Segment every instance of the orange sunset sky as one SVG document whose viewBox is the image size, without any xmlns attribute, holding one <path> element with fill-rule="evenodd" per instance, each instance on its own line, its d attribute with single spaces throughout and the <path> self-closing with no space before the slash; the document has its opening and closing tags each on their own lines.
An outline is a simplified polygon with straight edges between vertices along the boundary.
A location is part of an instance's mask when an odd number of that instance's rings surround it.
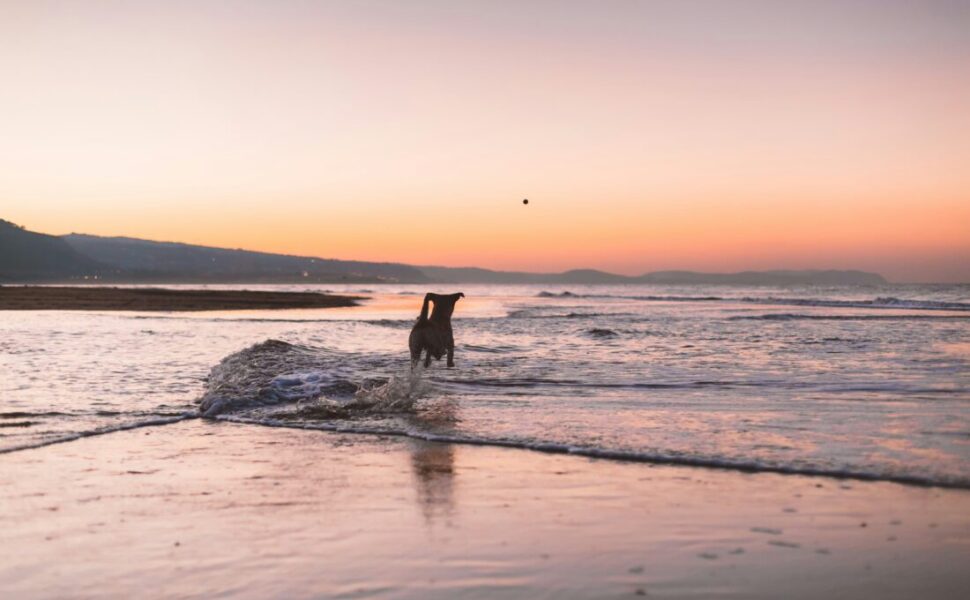
<svg viewBox="0 0 970 600">
<path fill-rule="evenodd" d="M 658 1 L 292 2 L 288 1 L 0 2 L 0 216 L 39 232 L 120 235 L 327 257 L 540 271 L 588 267 L 629 274 L 664 269 L 856 268 L 876 271 L 895 281 L 970 281 L 970 1 Z"/>
</svg>

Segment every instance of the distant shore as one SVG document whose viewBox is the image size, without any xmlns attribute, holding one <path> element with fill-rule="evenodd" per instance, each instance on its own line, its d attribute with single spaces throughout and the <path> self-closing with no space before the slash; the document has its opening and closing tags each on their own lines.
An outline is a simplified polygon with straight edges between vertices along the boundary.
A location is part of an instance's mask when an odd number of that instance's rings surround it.
<svg viewBox="0 0 970 600">
<path fill-rule="evenodd" d="M 238 310 L 293 309 L 346 307 L 357 305 L 359 297 L 321 294 L 310 292 L 287 292 L 232 290 L 192 290 L 149 288 L 19 286 L 1 286 L 0 291 L 0 310 L 90 310 L 113 311 L 215 311 Z"/>
</svg>

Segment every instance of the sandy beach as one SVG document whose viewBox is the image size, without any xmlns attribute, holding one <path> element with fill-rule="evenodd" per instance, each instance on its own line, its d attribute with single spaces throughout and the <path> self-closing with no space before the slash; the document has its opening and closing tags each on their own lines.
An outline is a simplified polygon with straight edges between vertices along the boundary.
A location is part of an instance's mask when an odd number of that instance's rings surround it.
<svg viewBox="0 0 970 600">
<path fill-rule="evenodd" d="M 0 285 L 0 310 L 81 310 L 114 311 L 202 311 L 329 308 L 354 306 L 359 297 L 331 295 L 309 292 L 288 292 L 233 290 L 198 290 L 147 288 L 24 286 Z"/>
<path fill-rule="evenodd" d="M 501 448 L 449 445 L 396 438 L 281 429 L 193 419 L 166 426 L 141 428 L 0 456 L 0 596 L 23 598 L 84 597 L 197 597 L 564 598 L 707 598 L 962 598 L 970 582 L 966 567 L 970 530 L 967 492 L 885 483 L 625 463 Z"/>
</svg>

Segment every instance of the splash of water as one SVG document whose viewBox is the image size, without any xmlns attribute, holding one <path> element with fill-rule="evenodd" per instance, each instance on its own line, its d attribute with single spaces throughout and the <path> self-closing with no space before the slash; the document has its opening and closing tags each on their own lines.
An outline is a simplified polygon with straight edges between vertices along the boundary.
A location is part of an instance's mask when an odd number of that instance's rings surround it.
<svg viewBox="0 0 970 600">
<path fill-rule="evenodd" d="M 424 377 L 425 369 L 420 365 L 402 375 L 394 375 L 385 383 L 370 388 L 361 387 L 354 396 L 353 407 L 379 411 L 412 411 L 417 400 L 430 394 L 433 386 Z"/>
</svg>

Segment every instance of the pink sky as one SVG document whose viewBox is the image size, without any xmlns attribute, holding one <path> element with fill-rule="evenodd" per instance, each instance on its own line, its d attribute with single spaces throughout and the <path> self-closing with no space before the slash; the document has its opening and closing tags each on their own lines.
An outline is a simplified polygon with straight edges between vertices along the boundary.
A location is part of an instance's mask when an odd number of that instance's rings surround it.
<svg viewBox="0 0 970 600">
<path fill-rule="evenodd" d="M 590 267 L 631 274 L 673 268 L 719 271 L 770 268 L 861 268 L 901 281 L 970 281 L 970 2 L 874 2 L 93 2 L 77 3 L 7 2 L 0 5 L 0 165 L 0 216 L 44 232 L 122 235 L 342 258 L 545 271 Z"/>
</svg>

